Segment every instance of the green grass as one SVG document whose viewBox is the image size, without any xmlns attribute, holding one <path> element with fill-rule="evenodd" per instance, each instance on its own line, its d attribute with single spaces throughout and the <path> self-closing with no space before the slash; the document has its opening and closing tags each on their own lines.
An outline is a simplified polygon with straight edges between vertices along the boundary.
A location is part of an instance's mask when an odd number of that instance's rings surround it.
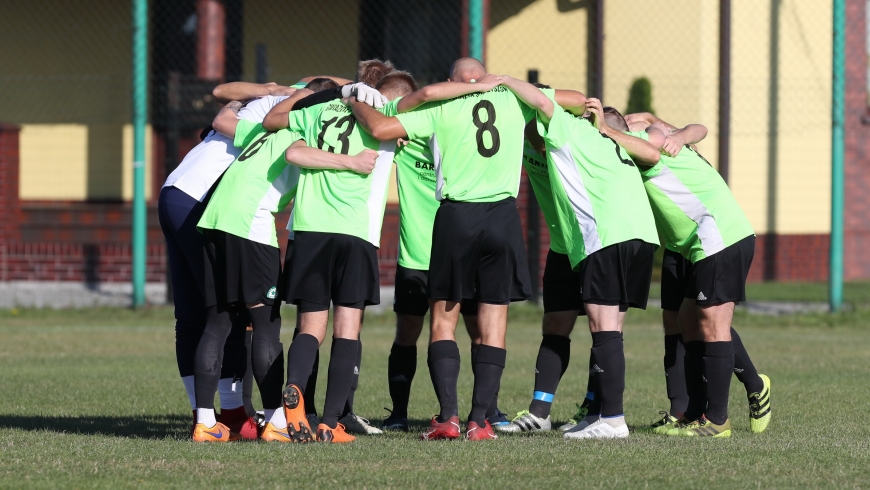
<svg viewBox="0 0 870 490">
<path fill-rule="evenodd" d="M 861 309 L 846 314 L 763 317 L 738 314 L 734 321 L 759 368 L 772 377 L 774 414 L 770 428 L 762 435 L 749 434 L 744 389 L 735 381 L 732 387 L 732 418 L 736 433 L 731 440 L 685 440 L 638 434 L 622 441 L 564 441 L 555 433 L 538 437 L 508 436 L 484 443 L 426 443 L 415 440 L 418 431 L 438 407 L 427 375 L 422 341 L 410 412 L 416 424 L 414 433 L 361 438 L 354 445 L 269 445 L 254 443 L 195 445 L 186 440 L 190 411 L 175 368 L 171 309 L 161 308 L 138 311 L 108 309 L 60 311 L 0 310 L 0 487 L 195 487 L 272 488 L 302 485 L 309 487 L 355 487 L 603 488 L 866 487 L 870 479 L 870 426 L 863 421 L 870 398 L 866 364 L 870 356 L 870 312 Z M 660 310 L 630 313 L 625 335 L 627 364 L 626 412 L 629 425 L 636 428 L 651 422 L 666 405 L 661 359 Z M 513 308 L 508 337 L 508 363 L 502 383 L 500 408 L 512 412 L 528 407 L 539 335 L 540 312 L 530 307 Z M 378 421 L 390 404 L 385 377 L 387 356 L 393 333 L 393 316 L 367 315 L 363 338 L 365 350 L 356 411 Z M 585 391 L 585 368 L 590 339 L 581 323 L 572 345 L 573 360 L 556 397 L 553 416 L 560 421 L 568 418 Z M 460 412 L 467 413 L 471 389 L 470 368 L 464 363 L 460 383 Z M 285 347 L 292 331 L 292 320 L 285 323 Z M 464 333 L 460 337 L 464 361 L 468 360 Z M 321 379 L 318 405 L 322 405 L 325 378 Z M 322 348 L 324 377 L 329 349 Z"/>
<path fill-rule="evenodd" d="M 771 282 L 762 282 L 760 283 L 749 283 L 746 287 L 746 296 L 749 301 L 778 301 L 801 302 L 828 302 L 828 284 L 823 282 L 795 282 L 791 283 Z M 845 282 L 844 287 L 844 302 L 856 305 L 870 305 L 870 282 L 864 281 L 862 282 Z M 651 287 L 650 296 L 654 298 L 660 298 L 660 283 L 653 283 Z"/>
</svg>

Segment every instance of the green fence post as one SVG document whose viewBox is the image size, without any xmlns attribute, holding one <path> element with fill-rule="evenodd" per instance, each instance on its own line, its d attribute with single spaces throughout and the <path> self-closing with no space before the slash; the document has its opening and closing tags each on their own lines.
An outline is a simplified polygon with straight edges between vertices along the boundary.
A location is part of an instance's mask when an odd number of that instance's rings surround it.
<svg viewBox="0 0 870 490">
<path fill-rule="evenodd" d="M 832 167 L 831 222 L 829 274 L 829 305 L 832 312 L 840 311 L 843 299 L 843 265 L 844 203 L 844 137 L 845 53 L 845 0 L 834 0 L 833 5 L 832 110 Z"/>
<path fill-rule="evenodd" d="M 469 57 L 483 61 L 484 41 L 484 9 L 483 0 L 469 0 L 468 3 L 469 34 L 468 38 L 469 46 Z"/>
<path fill-rule="evenodd" d="M 133 70 L 132 77 L 133 167 L 132 240 L 132 263 L 133 307 L 139 307 L 145 305 L 146 234 L 145 171 L 145 133 L 147 117 L 147 43 L 148 31 L 147 27 L 148 5 L 147 0 L 133 0 Z"/>
</svg>

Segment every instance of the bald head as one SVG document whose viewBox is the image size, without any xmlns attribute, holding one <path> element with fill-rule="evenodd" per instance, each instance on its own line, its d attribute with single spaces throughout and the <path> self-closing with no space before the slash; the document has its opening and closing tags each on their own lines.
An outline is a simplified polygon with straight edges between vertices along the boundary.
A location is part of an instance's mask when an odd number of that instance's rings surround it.
<svg viewBox="0 0 870 490">
<path fill-rule="evenodd" d="M 452 64 L 449 76 L 450 81 L 465 82 L 469 82 L 472 80 L 476 80 L 486 75 L 486 70 L 483 64 L 478 60 L 474 58 L 469 58 L 468 57 L 458 59 Z"/>
</svg>

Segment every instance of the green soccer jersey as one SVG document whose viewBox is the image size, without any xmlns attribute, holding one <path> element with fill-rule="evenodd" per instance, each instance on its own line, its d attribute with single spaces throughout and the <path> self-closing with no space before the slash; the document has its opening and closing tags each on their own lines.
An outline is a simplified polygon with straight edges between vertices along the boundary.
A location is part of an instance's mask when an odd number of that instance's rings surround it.
<svg viewBox="0 0 870 490">
<path fill-rule="evenodd" d="M 716 170 L 698 153 L 688 145 L 675 158 L 663 154 L 659 163 L 652 167 L 641 167 L 641 176 L 659 229 L 666 240 L 668 248 L 678 252 L 693 263 L 712 255 L 755 233 L 727 185 Z M 647 139 L 646 132 L 630 134 Z"/>
<path fill-rule="evenodd" d="M 394 159 L 396 165 L 399 199 L 400 220 L 398 265 L 409 269 L 428 270 L 429 266 L 432 241 L 433 224 L 439 203 L 435 196 L 435 174 L 433 157 L 428 144 L 428 139 L 411 139 L 409 143 L 397 149 Z M 386 116 L 393 116 L 397 114 L 397 106 L 400 99 L 396 99 L 385 106 L 383 111 Z"/>
<path fill-rule="evenodd" d="M 379 247 L 381 231 L 395 146 L 395 142 L 380 142 L 358 127 L 350 109 L 339 101 L 332 101 L 289 113 L 289 129 L 302 134 L 308 146 L 335 153 L 355 155 L 367 148 L 379 151 L 379 156 L 374 170 L 369 176 L 345 170 L 319 169 L 301 169 L 297 196 L 293 212 L 293 231 L 309 231 L 346 234 L 358 237 Z"/>
<path fill-rule="evenodd" d="M 413 111 L 398 115 L 399 120 L 411 139 L 435 137 L 429 142 L 433 153 L 436 178 L 436 196 L 439 201 L 445 199 L 464 202 L 493 202 L 517 196 L 523 151 L 524 125 L 534 117 L 534 111 L 515 97 L 511 91 L 502 85 L 484 93 L 472 93 L 449 100 L 429 103 Z"/>
<path fill-rule="evenodd" d="M 554 201 L 560 226 L 571 263 L 575 267 L 589 255 L 605 247 L 630 240 L 638 239 L 658 246 L 658 239 L 653 215 L 635 164 L 624 150 L 612 139 L 598 131 L 589 121 L 569 114 L 554 102 L 553 119 L 546 125 L 538 121 L 538 130 L 546 142 Z"/>
<path fill-rule="evenodd" d="M 277 237 L 273 213 L 283 210 L 295 196 L 300 173 L 298 167 L 286 163 L 283 152 L 293 143 L 303 137 L 298 133 L 288 130 L 268 132 L 258 123 L 240 119 L 235 132 L 234 146 L 246 148 L 225 172 L 197 225 L 201 229 L 217 229 L 255 242 L 278 247 Z"/>
<path fill-rule="evenodd" d="M 550 238 L 550 249 L 557 253 L 564 254 L 568 253 L 564 240 L 553 196 L 546 156 L 533 149 L 527 142 L 524 147 L 523 163 L 536 198 L 548 226 Z"/>
</svg>

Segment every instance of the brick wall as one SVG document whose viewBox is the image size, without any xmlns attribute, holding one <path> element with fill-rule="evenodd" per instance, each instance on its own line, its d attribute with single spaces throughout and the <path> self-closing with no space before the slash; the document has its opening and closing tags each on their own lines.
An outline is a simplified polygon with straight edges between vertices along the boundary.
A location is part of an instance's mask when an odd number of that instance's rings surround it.
<svg viewBox="0 0 870 490">
<path fill-rule="evenodd" d="M 866 26 L 865 21 L 865 0 L 847 0 L 846 57 L 845 160 L 845 234 L 844 238 L 845 252 L 845 279 L 850 280 L 870 278 L 870 110 L 868 110 L 868 95 L 866 87 L 866 72 L 868 61 L 865 45 Z"/>
<path fill-rule="evenodd" d="M 0 243 L 20 239 L 19 226 L 21 219 L 19 208 L 19 126 L 0 124 Z"/>
</svg>

